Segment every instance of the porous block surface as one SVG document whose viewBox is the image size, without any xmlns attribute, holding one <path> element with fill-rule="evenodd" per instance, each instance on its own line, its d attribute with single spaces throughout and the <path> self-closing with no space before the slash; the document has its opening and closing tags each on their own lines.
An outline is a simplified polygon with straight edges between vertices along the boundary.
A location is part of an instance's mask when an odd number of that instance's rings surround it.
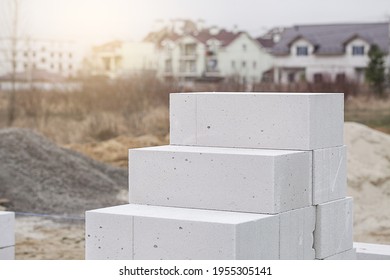
<svg viewBox="0 0 390 280">
<path fill-rule="evenodd" d="M 273 214 L 309 206 L 312 204 L 312 153 L 307 151 L 299 151 L 255 149 L 201 147 L 179 146 L 170 145 L 129 150 L 129 203 L 165 206 L 183 207 L 269 214 Z"/>
<path fill-rule="evenodd" d="M 87 224 L 86 233 L 86 259 L 93 259 L 279 259 L 279 215 L 269 215 L 203 210 L 180 208 L 151 206 L 130 204 L 90 211 L 86 213 Z"/>
<path fill-rule="evenodd" d="M 353 201 L 351 197 L 346 198 L 317 205 L 316 222 L 316 226 L 314 238 L 314 245 L 317 259 L 324 259 L 342 252 L 352 249 L 353 237 Z"/>
<path fill-rule="evenodd" d="M 315 259 L 314 242 L 314 234 L 315 226 L 316 210 L 314 206 L 289 211 L 279 214 L 280 218 L 280 259 L 290 260 L 297 259 L 307 259 L 311 260 Z"/>
<path fill-rule="evenodd" d="M 343 94 L 337 93 L 184 93 L 170 94 L 170 143 L 176 145 L 258 148 L 303 150 L 311 150 L 339 146 L 343 145 L 344 102 Z"/>
<path fill-rule="evenodd" d="M 346 160 L 347 155 L 346 146 L 340 146 L 342 147 L 337 147 L 313 150 L 313 205 L 315 205 L 346 197 L 347 173 L 347 158 Z"/>
</svg>

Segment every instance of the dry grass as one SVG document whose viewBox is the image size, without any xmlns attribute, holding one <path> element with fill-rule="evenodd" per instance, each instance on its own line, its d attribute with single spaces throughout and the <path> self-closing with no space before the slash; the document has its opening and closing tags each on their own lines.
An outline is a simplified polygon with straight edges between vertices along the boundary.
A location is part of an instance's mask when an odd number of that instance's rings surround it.
<svg viewBox="0 0 390 280">
<path fill-rule="evenodd" d="M 360 122 L 390 133 L 390 101 L 378 100 L 368 97 L 366 87 L 359 88 L 353 83 L 335 84 L 326 83 L 318 84 L 301 83 L 284 86 L 265 83 L 256 85 L 250 88 L 238 84 L 236 80 L 230 79 L 222 83 L 199 83 L 192 87 L 178 86 L 178 82 L 164 83 L 152 76 L 144 75 L 125 80 L 112 82 L 101 80 L 93 80 L 85 81 L 81 91 L 69 92 L 18 92 L 16 96 L 16 116 L 13 126 L 34 129 L 61 145 L 99 142 L 117 138 L 118 136 L 137 137 L 144 135 L 152 135 L 158 138 L 160 142 L 164 143 L 169 132 L 169 123 L 168 100 L 170 92 L 203 91 L 243 91 L 247 90 L 258 91 L 320 92 L 346 92 L 346 120 Z M 0 127 L 5 127 L 6 123 L 7 103 L 6 94 L 0 91 Z"/>
<path fill-rule="evenodd" d="M 176 89 L 160 82 L 151 76 L 127 81 L 117 81 L 113 83 L 101 81 L 88 81 L 81 92 L 17 92 L 16 97 L 16 116 L 13 126 L 34 129 L 60 144 L 81 143 L 93 141 L 102 141 L 114 138 L 120 135 L 135 136 L 150 134 L 163 138 L 169 133 L 168 94 Z M 0 92 L 0 127 L 5 127 L 6 123 L 7 103 L 5 94 Z"/>
</svg>

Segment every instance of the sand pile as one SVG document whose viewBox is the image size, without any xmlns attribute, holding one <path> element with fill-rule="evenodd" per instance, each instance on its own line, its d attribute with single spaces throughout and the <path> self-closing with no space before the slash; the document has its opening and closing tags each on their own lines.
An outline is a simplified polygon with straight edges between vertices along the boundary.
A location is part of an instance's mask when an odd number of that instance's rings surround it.
<svg viewBox="0 0 390 280">
<path fill-rule="evenodd" d="M 359 241 L 381 243 L 386 243 L 390 244 L 390 136 L 357 123 L 346 123 L 345 128 L 345 141 L 348 146 L 348 175 L 349 195 L 353 196 L 355 201 L 354 230 L 354 240 Z"/>
<path fill-rule="evenodd" d="M 88 158 L 76 152 L 59 147 L 46 139 L 30 130 L 13 128 L 0 130 L 0 201 L 6 202 L 9 210 L 38 213 L 82 215 L 87 209 L 93 209 L 125 203 L 125 197 L 119 195 L 127 190 L 128 181 L 126 169 L 113 167 Z"/>
</svg>

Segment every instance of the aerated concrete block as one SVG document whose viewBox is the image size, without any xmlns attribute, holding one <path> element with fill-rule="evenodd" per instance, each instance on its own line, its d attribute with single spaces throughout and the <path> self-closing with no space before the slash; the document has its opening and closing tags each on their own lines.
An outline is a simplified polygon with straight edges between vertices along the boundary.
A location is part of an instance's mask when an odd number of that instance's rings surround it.
<svg viewBox="0 0 390 280">
<path fill-rule="evenodd" d="M 126 214 L 120 213 L 116 214 L 116 215 L 109 211 L 103 211 L 97 210 L 95 211 L 90 211 L 86 212 L 86 230 L 85 234 L 86 246 L 85 259 L 92 260 L 113 259 L 118 260 L 133 259 L 133 219 Z"/>
<path fill-rule="evenodd" d="M 279 214 L 280 218 L 280 259 L 294 260 L 301 259 L 307 259 L 311 260 L 315 259 L 314 242 L 314 234 L 315 226 L 316 210 L 313 206 L 290 211 Z"/>
<path fill-rule="evenodd" d="M 318 149 L 313 151 L 313 205 L 315 205 L 346 197 L 346 187 L 347 177 L 346 158 L 347 154 L 345 145 L 340 147 L 336 147 L 323 149 Z"/>
<path fill-rule="evenodd" d="M 333 93 L 189 93 L 185 94 L 170 94 L 170 143 L 176 145 L 258 148 L 302 150 L 312 150 L 339 146 L 343 146 L 343 128 L 344 114 L 343 109 L 344 105 L 343 94 Z"/>
<path fill-rule="evenodd" d="M 355 249 L 351 249 L 346 251 L 345 251 L 329 257 L 328 257 L 323 260 L 356 260 L 357 258 L 356 251 Z"/>
<path fill-rule="evenodd" d="M 15 258 L 15 247 L 13 246 L 8 246 L 10 247 L 0 248 L 0 260 L 14 260 Z"/>
<path fill-rule="evenodd" d="M 351 197 L 346 198 L 326 203 L 320 204 L 317 207 L 316 222 L 316 226 L 314 238 L 314 247 L 316 254 L 316 259 L 324 259 L 342 252 L 352 249 L 353 221 L 353 201 Z"/>
<path fill-rule="evenodd" d="M 279 215 L 268 215 L 180 208 L 151 206 L 130 204 L 126 205 L 90 211 L 86 214 L 87 224 L 87 259 L 220 259 L 279 259 Z M 92 240 L 97 236 L 102 240 L 111 239 L 105 243 L 111 247 L 106 246 L 96 249 L 97 244 Z M 100 227 L 109 229 L 103 234 Z M 123 253 L 117 255 L 118 251 Z"/>
<path fill-rule="evenodd" d="M 15 232 L 14 228 L 15 220 L 15 214 L 12 212 L 0 212 L 0 248 L 11 246 L 15 245 Z"/>
<path fill-rule="evenodd" d="M 390 260 L 390 245 L 375 244 L 365 243 L 353 242 L 353 246 L 356 250 L 358 260 Z"/>
<path fill-rule="evenodd" d="M 312 152 L 302 151 L 272 150 L 176 146 L 172 145 L 129 150 L 129 197 L 130 203 L 218 210 L 259 213 L 278 213 L 294 209 L 306 207 L 312 205 L 312 163 Z"/>
</svg>

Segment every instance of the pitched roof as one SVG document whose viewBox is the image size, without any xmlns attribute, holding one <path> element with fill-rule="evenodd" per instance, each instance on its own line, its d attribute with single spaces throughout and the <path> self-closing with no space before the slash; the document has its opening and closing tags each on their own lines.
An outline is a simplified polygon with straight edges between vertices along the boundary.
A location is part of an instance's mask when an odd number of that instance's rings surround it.
<svg viewBox="0 0 390 280">
<path fill-rule="evenodd" d="M 201 42 L 205 44 L 208 40 L 213 39 L 220 41 L 222 46 L 226 46 L 228 45 L 235 40 L 238 36 L 242 34 L 244 32 L 231 32 L 224 29 L 222 29 L 216 34 L 215 35 L 210 32 L 210 29 L 205 29 L 197 33 L 193 33 L 187 34 L 192 36 Z"/>
<path fill-rule="evenodd" d="M 300 37 L 305 39 L 315 46 L 315 53 L 321 55 L 325 55 L 340 54 L 344 53 L 344 48 L 345 44 L 354 38 L 361 38 L 371 44 L 377 44 L 384 53 L 388 53 L 389 39 L 389 23 L 385 22 L 383 23 L 368 23 L 346 24 L 334 24 L 312 25 L 299 25 L 288 28 L 285 29 L 281 35 L 281 39 L 272 49 L 272 53 L 276 55 L 282 55 L 289 54 L 289 45 L 295 40 Z"/>
<path fill-rule="evenodd" d="M 219 29 L 219 31 L 214 34 L 212 28 L 205 28 L 201 30 L 196 30 L 195 26 L 191 25 L 191 21 L 186 21 L 181 34 L 175 33 L 174 29 L 170 28 L 166 26 L 158 31 L 151 32 L 142 40 L 148 42 L 152 42 L 160 46 L 163 41 L 167 39 L 175 41 L 186 36 L 191 36 L 203 43 L 206 44 L 207 41 L 211 39 L 215 39 L 220 41 L 222 46 L 226 46 L 233 42 L 238 36 L 246 32 L 237 32 L 229 31 L 225 29 Z"/>
<path fill-rule="evenodd" d="M 275 44 L 274 40 L 272 38 L 268 38 L 260 37 L 255 39 L 260 43 L 260 45 L 267 49 L 271 49 Z"/>
</svg>

